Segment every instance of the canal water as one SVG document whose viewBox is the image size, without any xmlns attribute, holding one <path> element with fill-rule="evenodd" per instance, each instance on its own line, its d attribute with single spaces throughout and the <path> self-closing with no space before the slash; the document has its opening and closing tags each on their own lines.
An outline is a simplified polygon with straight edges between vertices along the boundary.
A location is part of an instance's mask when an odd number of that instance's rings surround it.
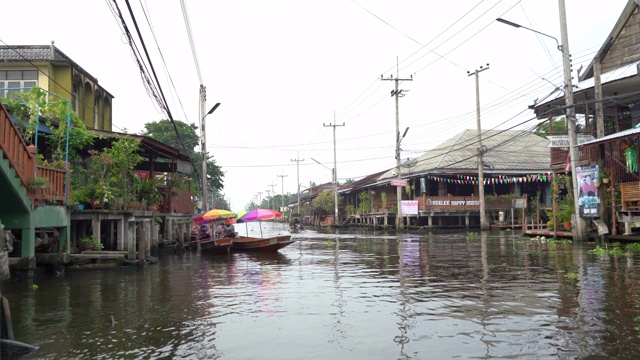
<svg viewBox="0 0 640 360">
<path fill-rule="evenodd" d="M 181 256 L 166 248 L 158 256 L 161 263 L 141 269 L 131 268 L 73 271 L 38 276 L 31 280 L 3 282 L 2 291 L 10 302 L 16 339 L 40 347 L 29 359 L 386 359 L 507 358 L 540 359 L 611 358 L 640 359 L 640 255 L 589 255 L 595 244 L 546 243 L 524 238 L 510 232 L 406 234 L 400 235 L 362 230 L 308 231 L 293 235 L 298 241 L 274 254 L 231 254 L 213 257 L 189 251 Z M 283 231 L 282 224 L 261 223 L 265 236 Z"/>
</svg>

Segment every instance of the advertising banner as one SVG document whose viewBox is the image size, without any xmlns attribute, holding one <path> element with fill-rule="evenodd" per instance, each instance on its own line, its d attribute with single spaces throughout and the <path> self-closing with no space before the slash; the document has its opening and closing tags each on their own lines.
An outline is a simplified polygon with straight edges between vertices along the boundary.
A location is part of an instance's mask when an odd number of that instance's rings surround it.
<svg viewBox="0 0 640 360">
<path fill-rule="evenodd" d="M 583 217 L 599 217 L 599 207 L 600 201 L 599 197 L 597 181 L 599 181 L 598 176 L 598 168 L 597 164 L 592 166 L 584 167 L 578 167 L 577 170 L 576 175 L 579 188 L 579 195 L 578 199 L 579 205 L 579 214 Z"/>
<path fill-rule="evenodd" d="M 402 214 L 405 215 L 417 215 L 418 213 L 418 201 L 416 200 L 402 200 L 401 203 Z"/>
</svg>

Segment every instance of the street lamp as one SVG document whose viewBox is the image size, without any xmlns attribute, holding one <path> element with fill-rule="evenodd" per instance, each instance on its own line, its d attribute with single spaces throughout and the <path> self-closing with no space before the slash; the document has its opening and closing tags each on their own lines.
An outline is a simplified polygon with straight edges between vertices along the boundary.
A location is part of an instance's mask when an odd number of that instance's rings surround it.
<svg viewBox="0 0 640 360">
<path fill-rule="evenodd" d="M 334 194 L 334 225 L 338 225 L 336 224 L 338 213 L 337 190 L 337 180 L 335 174 L 335 169 L 331 169 L 326 166 L 323 164 L 312 158 L 310 159 L 326 168 L 332 172 L 332 178 Z"/>
<path fill-rule="evenodd" d="M 207 185 L 208 187 L 207 166 L 206 138 L 205 123 L 205 118 L 209 115 L 213 113 L 220 105 L 220 103 L 216 103 L 207 113 L 202 116 L 201 121 L 201 141 L 202 163 L 202 191 L 203 207 L 203 211 L 208 211 L 208 202 L 207 200 L 208 192 Z M 204 109 L 204 103 L 201 104 L 201 111 L 205 110 Z"/>
<path fill-rule="evenodd" d="M 557 45 L 557 49 L 562 52 L 563 52 L 563 46 L 558 42 L 557 38 L 556 38 L 552 36 L 538 31 L 530 28 L 525 27 L 516 23 L 515 23 L 501 18 L 497 18 L 496 21 L 518 28 L 522 28 L 536 33 L 550 38 L 554 39 Z"/>
<path fill-rule="evenodd" d="M 576 145 L 577 145 L 576 117 L 573 99 L 573 88 L 571 76 L 570 59 L 568 40 L 566 17 L 565 4 L 564 0 L 559 0 L 559 16 L 561 24 L 561 38 L 564 45 L 560 45 L 557 39 L 554 37 L 500 18 L 495 19 L 500 22 L 518 28 L 523 28 L 554 39 L 558 45 L 558 50 L 562 51 L 565 88 L 565 95 L 566 115 L 568 127 L 569 143 L 569 150 L 571 163 L 575 216 L 575 220 L 573 228 L 573 234 L 574 240 L 581 241 L 586 239 L 584 231 L 584 225 L 579 213 L 579 190 L 577 178 L 577 167 L 579 159 Z"/>
</svg>

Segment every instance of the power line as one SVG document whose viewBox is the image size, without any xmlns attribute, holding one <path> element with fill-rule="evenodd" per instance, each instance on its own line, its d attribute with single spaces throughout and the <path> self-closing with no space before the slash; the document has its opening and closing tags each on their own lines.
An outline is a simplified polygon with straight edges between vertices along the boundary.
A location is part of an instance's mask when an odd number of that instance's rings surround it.
<svg viewBox="0 0 640 360">
<path fill-rule="evenodd" d="M 141 43 L 145 52 L 150 67 L 153 73 L 156 84 L 161 97 L 161 106 L 166 112 L 173 127 L 179 142 L 187 155 L 188 151 L 178 130 L 170 110 L 167 105 L 165 97 L 156 75 L 155 71 L 147 50 L 136 20 L 128 0 L 125 0 L 130 15 Z M 133 42 L 130 32 L 126 26 L 126 23 L 118 6 L 116 0 L 112 0 L 116 6 L 122 24 L 128 38 Z M 196 178 L 199 183 L 199 176 L 197 172 L 195 164 L 191 158 L 192 167 L 195 173 Z M 134 46 L 131 42 L 129 46 Z M 207 175 L 204 173 L 203 177 Z"/>
</svg>

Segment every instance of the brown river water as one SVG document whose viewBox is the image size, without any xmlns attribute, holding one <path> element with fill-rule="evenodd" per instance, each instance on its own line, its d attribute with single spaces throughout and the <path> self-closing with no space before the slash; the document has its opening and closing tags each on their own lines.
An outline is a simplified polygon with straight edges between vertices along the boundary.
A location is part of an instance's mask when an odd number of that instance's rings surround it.
<svg viewBox="0 0 640 360">
<path fill-rule="evenodd" d="M 10 301 L 15 339 L 40 347 L 28 359 L 470 359 L 507 358 L 536 359 L 640 359 L 640 254 L 596 255 L 587 253 L 595 244 L 551 244 L 524 238 L 510 232 L 406 234 L 401 235 L 361 230 L 306 231 L 293 236 L 298 241 L 274 254 L 234 254 L 209 256 L 192 251 L 180 256 L 165 248 L 157 256 L 161 262 L 141 270 L 130 267 L 37 275 L 31 280 L 9 280 L 2 283 L 2 292 Z M 282 224 L 261 223 L 266 235 L 282 231 Z"/>
</svg>

